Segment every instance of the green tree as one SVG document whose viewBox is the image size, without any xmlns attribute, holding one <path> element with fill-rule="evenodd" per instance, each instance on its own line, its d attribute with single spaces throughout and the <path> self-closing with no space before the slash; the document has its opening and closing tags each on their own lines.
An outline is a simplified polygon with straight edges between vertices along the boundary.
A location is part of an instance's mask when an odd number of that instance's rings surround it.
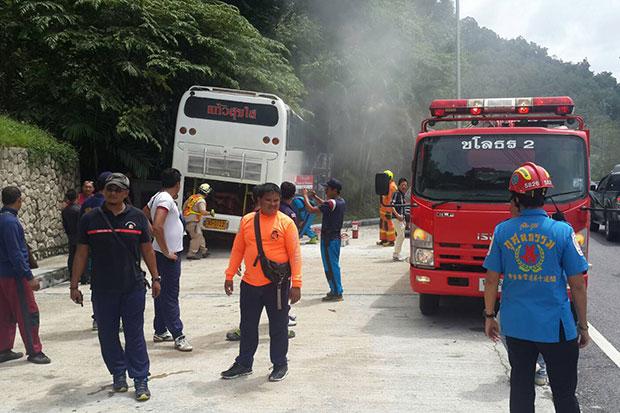
<svg viewBox="0 0 620 413">
<path fill-rule="evenodd" d="M 227 87 L 257 89 L 279 94 L 295 107 L 305 90 L 287 60 L 288 52 L 281 43 L 263 36 L 233 7 L 218 1 L 186 0 L 51 0 L 47 1 L 3 0 L 0 4 L 0 56 L 0 109 L 22 119 L 32 121 L 75 145 L 80 151 L 83 172 L 91 174 L 101 168 L 121 168 L 138 176 L 146 176 L 150 168 L 169 164 L 178 99 L 190 85 L 205 84 Z"/>
</svg>

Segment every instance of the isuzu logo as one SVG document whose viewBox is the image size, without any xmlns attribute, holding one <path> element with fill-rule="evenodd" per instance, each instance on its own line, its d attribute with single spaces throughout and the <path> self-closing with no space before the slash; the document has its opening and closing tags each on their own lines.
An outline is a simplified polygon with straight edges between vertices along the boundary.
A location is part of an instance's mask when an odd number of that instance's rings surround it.
<svg viewBox="0 0 620 413">
<path fill-rule="evenodd" d="M 490 241 L 492 238 L 493 233 L 477 233 L 477 240 L 482 241 Z"/>
</svg>

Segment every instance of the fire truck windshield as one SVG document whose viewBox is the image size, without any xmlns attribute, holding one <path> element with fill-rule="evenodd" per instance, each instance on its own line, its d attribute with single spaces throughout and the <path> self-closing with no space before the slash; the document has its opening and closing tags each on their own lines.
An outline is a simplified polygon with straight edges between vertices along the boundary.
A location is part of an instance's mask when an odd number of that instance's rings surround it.
<svg viewBox="0 0 620 413">
<path fill-rule="evenodd" d="M 505 202 L 509 200 L 508 186 L 511 173 L 525 161 L 532 161 L 546 168 L 550 174 L 555 187 L 549 191 L 549 195 L 570 193 L 554 197 L 556 202 L 564 202 L 585 196 L 588 187 L 587 176 L 586 145 L 584 140 L 575 135 L 487 134 L 483 135 L 451 135 L 427 137 L 418 142 L 414 164 L 414 193 L 421 197 L 435 201 L 494 202 Z"/>
</svg>

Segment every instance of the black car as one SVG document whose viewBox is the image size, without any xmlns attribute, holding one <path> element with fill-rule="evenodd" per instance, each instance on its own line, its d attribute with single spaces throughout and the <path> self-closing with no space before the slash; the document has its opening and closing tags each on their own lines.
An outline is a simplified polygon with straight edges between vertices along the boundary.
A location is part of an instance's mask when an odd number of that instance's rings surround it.
<svg viewBox="0 0 620 413">
<path fill-rule="evenodd" d="M 607 240 L 615 240 L 620 234 L 620 165 L 616 165 L 610 174 L 601 179 L 598 185 L 589 192 L 592 200 L 592 206 L 590 231 L 598 231 L 600 225 L 605 225 L 605 236 Z"/>
</svg>

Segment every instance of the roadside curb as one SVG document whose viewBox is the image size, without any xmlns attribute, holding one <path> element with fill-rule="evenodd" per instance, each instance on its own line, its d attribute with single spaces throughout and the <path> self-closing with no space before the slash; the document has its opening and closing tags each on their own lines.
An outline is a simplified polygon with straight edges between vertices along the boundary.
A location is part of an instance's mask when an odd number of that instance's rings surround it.
<svg viewBox="0 0 620 413">
<path fill-rule="evenodd" d="M 48 288 L 66 281 L 69 280 L 69 273 L 68 269 L 65 265 L 64 267 L 47 267 L 35 269 L 32 272 L 34 277 L 40 279 L 41 281 L 40 285 L 42 289 Z"/>
</svg>

